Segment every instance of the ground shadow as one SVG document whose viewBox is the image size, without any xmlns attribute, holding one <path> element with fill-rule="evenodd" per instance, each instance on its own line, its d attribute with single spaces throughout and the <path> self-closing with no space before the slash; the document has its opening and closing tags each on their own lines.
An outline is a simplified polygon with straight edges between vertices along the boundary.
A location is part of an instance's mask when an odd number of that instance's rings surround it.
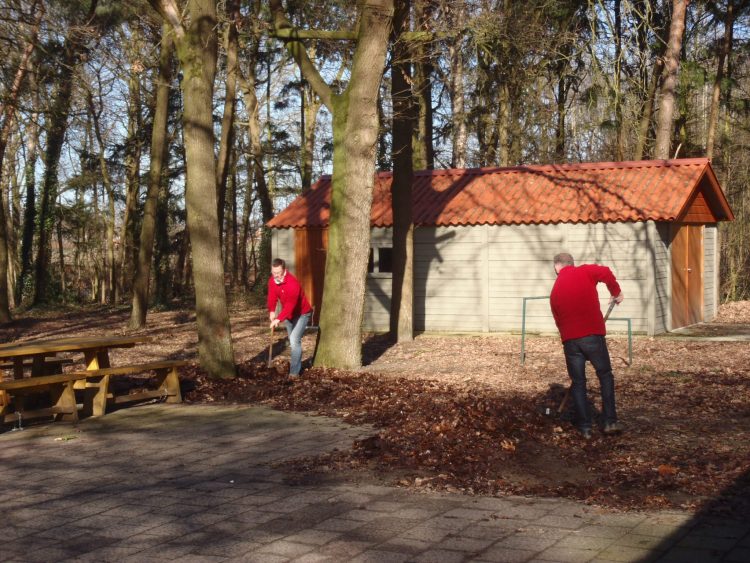
<svg viewBox="0 0 750 563">
<path fill-rule="evenodd" d="M 679 527 L 652 550 L 651 555 L 640 559 L 638 563 L 667 562 L 724 561 L 750 561 L 750 554 L 748 524 L 750 520 L 750 471 L 746 471 L 741 476 L 709 502 L 689 520 Z"/>
<path fill-rule="evenodd" d="M 362 345 L 362 361 L 364 367 L 371 364 L 378 360 L 386 351 L 395 345 L 395 342 L 389 333 L 383 333 L 381 334 L 371 334 L 366 337 Z"/>
</svg>

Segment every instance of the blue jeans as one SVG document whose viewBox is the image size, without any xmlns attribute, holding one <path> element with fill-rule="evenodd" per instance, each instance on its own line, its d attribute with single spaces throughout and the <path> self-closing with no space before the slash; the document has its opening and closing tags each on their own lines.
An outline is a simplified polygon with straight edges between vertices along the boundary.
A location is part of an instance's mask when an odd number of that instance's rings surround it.
<svg viewBox="0 0 750 563">
<path fill-rule="evenodd" d="M 600 386 L 604 424 L 610 424 L 617 421 L 615 401 L 614 379 L 608 350 L 604 335 L 591 335 L 585 337 L 569 340 L 563 343 L 568 373 L 572 381 L 571 392 L 578 418 L 578 425 L 581 430 L 592 429 L 592 419 L 587 407 L 587 397 L 585 367 L 587 361 L 591 362 L 596 371 Z"/>
<path fill-rule="evenodd" d="M 302 339 L 307 325 L 311 317 L 311 313 L 307 313 L 291 319 L 284 321 L 288 334 L 291 350 L 290 375 L 294 376 L 299 375 L 301 370 L 302 344 Z"/>
</svg>

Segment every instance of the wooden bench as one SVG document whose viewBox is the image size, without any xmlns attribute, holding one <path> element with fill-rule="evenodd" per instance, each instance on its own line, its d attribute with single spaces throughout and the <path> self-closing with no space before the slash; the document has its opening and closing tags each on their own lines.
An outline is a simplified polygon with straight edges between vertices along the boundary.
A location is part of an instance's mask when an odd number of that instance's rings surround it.
<svg viewBox="0 0 750 563">
<path fill-rule="evenodd" d="M 43 375 L 49 375 L 60 374 L 64 365 L 72 364 L 73 360 L 69 358 L 62 358 L 50 357 L 44 359 L 42 363 Z M 8 362 L 0 364 L 0 369 L 11 370 L 15 370 L 17 365 L 11 362 Z M 31 370 L 35 367 L 34 362 L 26 359 L 22 364 L 22 368 Z"/>
<path fill-rule="evenodd" d="M 84 389 L 85 396 L 84 403 L 84 412 L 89 415 L 98 416 L 105 414 L 108 402 L 116 404 L 153 398 L 162 398 L 168 403 L 178 403 L 182 402 L 178 376 L 178 368 L 186 365 L 190 362 L 178 360 L 170 360 L 140 364 L 74 372 L 69 375 L 76 375 L 75 389 Z M 110 389 L 110 378 L 117 376 L 139 374 L 148 372 L 155 372 L 157 381 L 157 388 L 121 395 L 114 395 Z"/>
<path fill-rule="evenodd" d="M 52 416 L 67 421 L 78 421 L 77 407 L 74 390 L 74 385 L 76 381 L 84 380 L 85 376 L 78 373 L 63 374 L 39 376 L 19 379 L 0 381 L 0 418 L 5 422 L 20 421 L 24 418 L 34 418 L 46 416 Z M 33 394 L 46 393 L 50 395 L 52 406 L 42 408 L 26 409 L 24 404 L 27 396 Z"/>
</svg>

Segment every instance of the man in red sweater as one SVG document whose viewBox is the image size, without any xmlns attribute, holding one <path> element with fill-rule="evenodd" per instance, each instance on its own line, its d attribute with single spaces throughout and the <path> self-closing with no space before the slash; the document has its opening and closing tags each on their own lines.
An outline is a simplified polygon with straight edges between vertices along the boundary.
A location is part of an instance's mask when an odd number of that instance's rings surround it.
<svg viewBox="0 0 750 563">
<path fill-rule="evenodd" d="M 290 376 L 299 376 L 301 369 L 302 346 L 301 344 L 305 329 L 311 317 L 312 308 L 298 280 L 288 271 L 284 260 L 277 258 L 272 261 L 271 276 L 268 281 L 268 296 L 267 303 L 269 314 L 270 326 L 274 328 L 284 321 L 288 333 L 291 350 Z M 281 303 L 281 311 L 276 314 L 277 302 Z"/>
<path fill-rule="evenodd" d="M 590 439 L 592 435 L 592 418 L 587 406 L 585 365 L 587 360 L 594 366 L 600 385 L 604 422 L 603 431 L 606 435 L 622 432 L 622 426 L 617 420 L 615 402 L 614 379 L 605 336 L 606 332 L 604 319 L 600 309 L 597 286 L 600 282 L 606 285 L 611 295 L 610 301 L 619 304 L 624 298 L 613 272 L 605 266 L 587 264 L 576 267 L 572 256 L 566 252 L 554 256 L 554 266 L 557 277 L 550 296 L 550 303 L 553 315 L 562 339 L 568 373 L 572 381 L 571 392 L 578 419 L 578 426 L 584 438 Z"/>
</svg>

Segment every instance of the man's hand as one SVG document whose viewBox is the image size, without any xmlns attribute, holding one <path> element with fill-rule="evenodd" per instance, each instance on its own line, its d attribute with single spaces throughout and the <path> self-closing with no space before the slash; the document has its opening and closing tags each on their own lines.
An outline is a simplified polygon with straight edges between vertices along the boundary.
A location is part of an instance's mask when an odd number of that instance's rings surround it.
<svg viewBox="0 0 750 563">
<path fill-rule="evenodd" d="M 610 299 L 610 303 L 614 302 L 615 303 L 619 305 L 623 300 L 624 296 L 622 292 L 617 296 L 611 296 Z"/>
<path fill-rule="evenodd" d="M 276 315 L 275 311 L 271 311 L 273 312 L 269 312 L 269 321 L 273 321 L 276 317 Z"/>
<path fill-rule="evenodd" d="M 273 318 L 270 323 L 271 328 L 275 328 L 279 325 L 280 321 L 279 319 Z"/>
</svg>

